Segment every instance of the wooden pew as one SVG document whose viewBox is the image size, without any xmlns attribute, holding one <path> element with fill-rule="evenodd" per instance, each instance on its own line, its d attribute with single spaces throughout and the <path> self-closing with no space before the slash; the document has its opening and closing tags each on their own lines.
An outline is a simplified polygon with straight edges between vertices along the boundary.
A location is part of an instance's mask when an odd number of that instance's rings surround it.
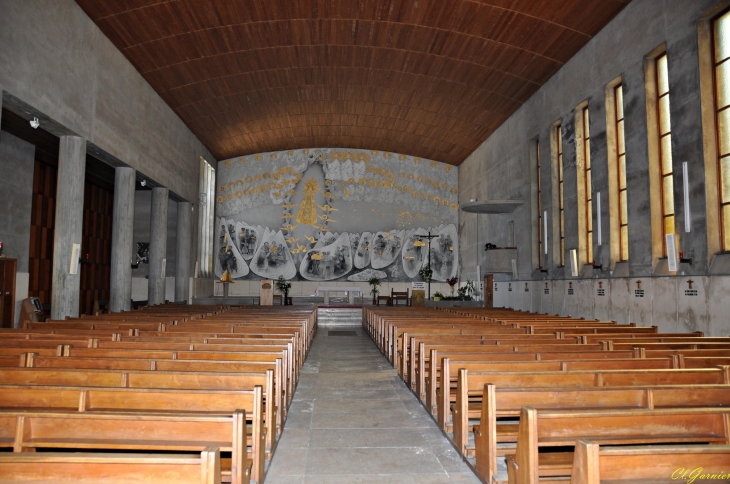
<svg viewBox="0 0 730 484">
<path fill-rule="evenodd" d="M 476 467 L 477 474 L 488 482 L 492 482 L 497 476 L 497 458 L 515 450 L 509 446 L 517 441 L 517 422 L 509 423 L 497 419 L 519 418 L 522 407 L 531 407 L 539 410 L 622 409 L 642 409 L 709 407 L 730 407 L 730 385 L 694 385 L 615 387 L 607 387 L 567 388 L 563 387 L 545 388 L 499 388 L 491 384 L 485 384 L 481 405 L 468 409 L 470 419 L 479 419 L 479 423 L 474 425 L 474 436 Z"/>
<path fill-rule="evenodd" d="M 570 484 L 597 484 L 608 481 L 618 484 L 650 481 L 654 482 L 695 481 L 703 482 L 707 480 L 718 482 L 730 480 L 730 445 L 706 445 L 632 446 L 601 448 L 598 443 L 585 439 L 580 439 L 576 442 Z"/>
<path fill-rule="evenodd" d="M 247 434 L 246 416 L 244 410 L 237 410 L 231 414 L 219 415 L 180 413 L 174 415 L 152 414 L 40 412 L 28 411 L 0 411 L 0 433 L 11 438 L 0 440 L 0 447 L 12 448 L 14 452 L 34 452 L 39 449 L 76 449 L 152 451 L 202 451 L 209 447 L 218 447 L 222 452 L 231 452 L 231 458 L 224 461 L 219 479 L 236 484 L 247 484 L 250 480 L 253 461 L 249 459 L 247 447 L 250 438 Z"/>
<path fill-rule="evenodd" d="M 251 458 L 253 462 L 252 478 L 258 482 L 263 478 L 266 447 L 266 429 L 264 424 L 262 388 L 257 387 L 250 391 L 210 390 L 183 390 L 83 387 L 0 385 L 0 409 L 78 412 L 109 412 L 130 414 L 161 412 L 168 413 L 188 413 L 231 414 L 237 410 L 244 410 L 247 419 L 251 421 Z"/>
<path fill-rule="evenodd" d="M 509 480 L 518 484 L 538 484 L 538 477 L 569 477 L 572 470 L 573 452 L 539 453 L 540 447 L 575 446 L 579 439 L 589 439 L 608 445 L 681 443 L 686 444 L 698 443 L 730 445 L 730 409 L 704 408 L 648 410 L 629 410 L 539 411 L 530 407 L 522 407 L 518 431 L 516 453 L 507 459 Z"/>
<path fill-rule="evenodd" d="M 96 484 L 108 482 L 151 482 L 158 484 L 220 484 L 220 451 L 214 447 L 209 447 L 198 455 L 189 456 L 185 455 L 89 453 L 6 453 L 0 454 L 0 473 L 3 477 L 2 482 L 10 484 L 36 482 L 47 482 L 57 484 Z M 109 476 L 114 476 L 111 481 Z"/>
<path fill-rule="evenodd" d="M 484 384 L 495 384 L 498 388 L 575 387 L 589 387 L 658 385 L 730 384 L 730 367 L 720 367 L 718 368 L 703 369 L 633 370 L 590 370 L 547 372 L 470 372 L 465 368 L 459 368 L 456 394 L 454 399 L 449 392 L 442 391 L 438 399 L 438 418 L 442 429 L 446 429 L 446 419 L 449 415 L 449 409 L 455 404 L 454 409 L 467 408 L 470 397 L 482 399 Z M 467 416 L 462 412 L 454 417 L 454 434 L 460 432 L 464 439 L 464 420 Z M 463 439 L 457 448 L 463 450 Z"/>
<path fill-rule="evenodd" d="M 234 373 L 143 371 L 107 370 L 60 368 L 0 368 L 0 384 L 11 385 L 74 386 L 192 390 L 251 390 L 258 386 L 263 387 L 264 409 L 264 421 L 267 428 L 266 437 L 266 449 L 269 454 L 274 447 L 276 437 L 281 434 L 283 426 L 283 418 L 286 413 L 286 408 L 283 404 L 283 394 L 275 390 L 274 381 L 274 373 L 271 369 L 263 373 Z M 275 422 L 276 432 L 268 422 Z"/>
</svg>

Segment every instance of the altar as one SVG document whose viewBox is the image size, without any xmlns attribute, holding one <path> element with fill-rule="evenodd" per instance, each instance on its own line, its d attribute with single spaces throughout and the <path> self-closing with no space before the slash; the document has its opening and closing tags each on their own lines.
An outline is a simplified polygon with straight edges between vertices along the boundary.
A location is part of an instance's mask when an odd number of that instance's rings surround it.
<svg viewBox="0 0 730 484">
<path fill-rule="evenodd" d="M 355 286 L 318 286 L 315 292 L 315 296 L 324 296 L 324 304 L 327 305 L 329 304 L 329 293 L 332 292 L 344 292 L 348 299 L 348 304 L 353 305 L 354 303 L 354 298 L 356 293 L 362 297 L 363 293 L 362 288 Z"/>
</svg>

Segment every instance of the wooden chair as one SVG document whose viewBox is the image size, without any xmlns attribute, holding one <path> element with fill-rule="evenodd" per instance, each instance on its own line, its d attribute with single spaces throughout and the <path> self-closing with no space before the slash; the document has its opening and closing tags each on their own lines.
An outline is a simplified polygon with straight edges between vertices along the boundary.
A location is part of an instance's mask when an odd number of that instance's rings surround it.
<svg viewBox="0 0 730 484">
<path fill-rule="evenodd" d="M 404 291 L 399 292 L 391 288 L 391 300 L 393 306 L 399 306 L 398 301 L 404 301 L 406 306 L 410 306 L 411 304 L 410 293 L 408 288 Z"/>
<path fill-rule="evenodd" d="M 392 300 L 391 296 L 378 296 L 376 300 L 376 303 L 379 307 L 381 302 L 382 302 L 387 306 L 392 306 Z"/>
<path fill-rule="evenodd" d="M 275 305 L 279 305 L 280 306 L 282 302 L 282 295 L 273 295 L 273 300 Z M 293 301 L 292 296 L 288 296 L 285 304 L 290 306 L 293 305 Z"/>
</svg>

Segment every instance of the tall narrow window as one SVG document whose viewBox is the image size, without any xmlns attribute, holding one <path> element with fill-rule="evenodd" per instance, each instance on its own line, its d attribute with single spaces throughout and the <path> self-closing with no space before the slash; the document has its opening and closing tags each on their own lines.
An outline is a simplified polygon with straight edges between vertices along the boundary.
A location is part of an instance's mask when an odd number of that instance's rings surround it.
<svg viewBox="0 0 730 484">
<path fill-rule="evenodd" d="M 543 237 L 543 215 L 541 199 L 541 172 L 540 149 L 539 139 L 536 143 L 536 166 L 537 188 L 537 201 L 538 223 L 538 246 L 539 266 L 543 267 L 543 252 L 544 254 L 543 246 L 544 242 Z"/>
<path fill-rule="evenodd" d="M 198 217 L 198 253 L 199 273 L 195 277 L 213 277 L 213 261 L 214 215 L 216 199 L 215 195 L 216 185 L 216 171 L 201 155 L 200 160 L 200 167 Z"/>
<path fill-rule="evenodd" d="M 585 254 L 586 256 L 585 263 L 590 265 L 593 261 L 593 237 L 592 214 L 592 188 L 590 146 L 589 111 L 587 106 L 582 109 L 582 131 L 583 153 L 583 176 L 585 204 L 584 206 L 585 226 Z"/>
<path fill-rule="evenodd" d="M 663 256 L 667 257 L 666 235 L 675 233 L 673 171 L 671 141 L 670 106 L 668 79 L 667 57 L 666 53 L 656 58 L 656 74 L 658 134 L 659 164 L 661 179 L 661 203 Z"/>
<path fill-rule="evenodd" d="M 717 135 L 717 155 L 718 185 L 719 189 L 718 198 L 719 204 L 720 234 L 721 242 L 720 247 L 722 251 L 730 251 L 730 59 L 730 10 L 716 19 L 713 24 L 713 54 L 715 89 L 715 104 Z"/>
<path fill-rule="evenodd" d="M 626 164 L 625 147 L 624 124 L 623 99 L 622 85 L 618 84 L 614 89 L 615 119 L 616 149 L 617 164 L 616 169 L 618 193 L 619 251 L 619 260 L 624 261 L 628 260 L 628 214 L 626 176 Z"/>
<path fill-rule="evenodd" d="M 559 244 L 560 252 L 560 265 L 565 266 L 565 239 L 564 206 L 564 194 L 563 171 L 563 158 L 562 135 L 562 126 L 558 125 L 556 128 L 557 148 L 558 181 L 559 213 L 559 226 L 560 240 Z"/>
</svg>

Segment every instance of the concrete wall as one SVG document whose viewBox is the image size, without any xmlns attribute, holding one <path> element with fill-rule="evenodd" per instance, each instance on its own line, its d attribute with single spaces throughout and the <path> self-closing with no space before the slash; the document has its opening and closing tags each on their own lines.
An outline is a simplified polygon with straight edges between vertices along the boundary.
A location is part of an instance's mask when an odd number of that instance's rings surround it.
<svg viewBox="0 0 730 484">
<path fill-rule="evenodd" d="M 27 297 L 29 278 L 29 245 L 31 222 L 32 196 L 35 147 L 28 143 L 4 131 L 0 131 L 0 166 L 3 174 L 0 178 L 0 233 L 0 239 L 3 243 L 3 252 L 7 257 L 17 259 L 16 294 L 16 323 L 20 313 L 20 302 Z"/>
<path fill-rule="evenodd" d="M 510 274 L 496 274 L 495 305 L 547 312 L 658 325 L 664 329 L 676 331 L 696 327 L 711 334 L 727 334 L 730 329 L 721 301 L 730 291 L 730 277 L 709 277 L 708 265 L 714 254 L 708 254 L 699 73 L 697 19 L 715 6 L 718 0 L 634 0 L 536 93 L 461 165 L 459 175 L 460 204 L 475 198 L 480 200 L 508 198 L 523 199 L 526 203 L 509 215 L 461 215 L 461 277 L 472 276 L 476 264 L 481 264 L 485 273 L 483 244 L 490 242 L 502 247 L 508 244 L 508 222 L 514 221 L 519 277 L 513 282 Z M 652 253 L 644 57 L 666 42 L 668 59 L 671 106 L 676 225 L 680 234 L 680 250 L 694 253 L 694 264 L 683 264 L 675 277 L 660 277 Z M 558 120 L 563 126 L 566 252 L 578 248 L 577 181 L 574 108 L 586 100 L 589 105 L 594 204 L 594 241 L 599 223 L 595 205 L 596 193 L 601 191 L 601 212 L 602 246 L 594 245 L 594 258 L 605 270 L 582 269 L 582 276 L 571 281 L 552 251 L 559 233 L 553 233 L 550 128 Z M 629 243 L 629 270 L 627 278 L 613 277 L 610 253 L 605 86 L 620 75 L 623 83 L 627 164 Z M 548 274 L 541 273 L 533 259 L 533 228 L 531 196 L 535 183 L 531 180 L 530 141 L 540 140 L 542 208 L 548 211 Z M 689 162 L 692 232 L 684 233 L 681 163 Z M 698 293 L 686 292 L 690 278 Z M 636 293 L 638 280 L 644 293 Z M 604 291 L 598 296 L 599 280 Z"/>
<path fill-rule="evenodd" d="M 29 2 L 10 0 L 0 0 L 0 85 L 4 86 L 4 106 L 17 112 L 27 105 L 28 111 L 39 115 L 44 127 L 56 134 L 60 132 L 73 133 L 86 138 L 93 150 L 100 150 L 111 159 L 133 167 L 157 184 L 167 187 L 177 196 L 196 204 L 198 199 L 199 158 L 201 154 L 213 163 L 213 157 L 177 116 L 73 0 L 40 0 Z M 28 112 L 18 112 L 23 116 L 28 118 Z"/>
</svg>

